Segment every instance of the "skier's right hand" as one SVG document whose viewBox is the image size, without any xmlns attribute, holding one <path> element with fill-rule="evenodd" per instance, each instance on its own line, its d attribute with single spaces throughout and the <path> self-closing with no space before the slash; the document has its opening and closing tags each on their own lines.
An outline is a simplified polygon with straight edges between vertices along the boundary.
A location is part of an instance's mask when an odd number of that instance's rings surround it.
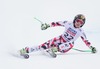
<svg viewBox="0 0 100 69">
<path fill-rule="evenodd" d="M 50 27 L 50 25 L 45 23 L 46 24 L 41 24 L 41 30 L 45 30 Z"/>
</svg>

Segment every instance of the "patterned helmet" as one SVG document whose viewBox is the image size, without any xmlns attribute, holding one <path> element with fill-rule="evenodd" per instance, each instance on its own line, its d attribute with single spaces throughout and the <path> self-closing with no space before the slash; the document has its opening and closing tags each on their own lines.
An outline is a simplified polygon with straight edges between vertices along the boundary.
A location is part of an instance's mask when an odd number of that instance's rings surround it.
<svg viewBox="0 0 100 69">
<path fill-rule="evenodd" d="M 82 19 L 83 23 L 83 25 L 81 27 L 84 25 L 86 20 L 84 15 L 83 14 L 80 14 L 76 15 L 73 21 L 74 24 L 77 19 Z"/>
</svg>

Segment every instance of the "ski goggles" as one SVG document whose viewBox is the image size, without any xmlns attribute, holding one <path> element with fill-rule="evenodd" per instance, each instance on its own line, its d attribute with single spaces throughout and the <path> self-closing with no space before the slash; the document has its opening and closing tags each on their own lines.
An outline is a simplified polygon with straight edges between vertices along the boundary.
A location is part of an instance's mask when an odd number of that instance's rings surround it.
<svg viewBox="0 0 100 69">
<path fill-rule="evenodd" d="M 78 19 L 75 21 L 83 25 L 85 23 L 80 19 Z"/>
</svg>

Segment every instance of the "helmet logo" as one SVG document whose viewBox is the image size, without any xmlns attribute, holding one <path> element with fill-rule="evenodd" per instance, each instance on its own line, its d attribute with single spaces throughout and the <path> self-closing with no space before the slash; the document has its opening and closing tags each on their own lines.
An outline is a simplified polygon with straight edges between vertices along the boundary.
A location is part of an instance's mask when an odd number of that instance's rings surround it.
<svg viewBox="0 0 100 69">
<path fill-rule="evenodd" d="M 83 16 L 81 16 L 81 19 L 85 19 L 85 17 Z"/>
</svg>

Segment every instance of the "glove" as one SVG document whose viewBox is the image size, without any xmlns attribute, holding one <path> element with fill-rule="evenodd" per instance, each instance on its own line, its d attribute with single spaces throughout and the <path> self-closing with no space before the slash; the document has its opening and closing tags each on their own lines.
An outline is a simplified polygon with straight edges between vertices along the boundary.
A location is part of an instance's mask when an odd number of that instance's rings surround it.
<svg viewBox="0 0 100 69">
<path fill-rule="evenodd" d="M 97 52 L 95 47 L 91 46 L 90 45 L 90 49 L 92 50 L 92 53 L 96 53 Z"/>
<path fill-rule="evenodd" d="M 41 30 L 45 30 L 50 27 L 50 25 L 45 23 L 46 24 L 42 24 L 41 26 Z"/>
</svg>

